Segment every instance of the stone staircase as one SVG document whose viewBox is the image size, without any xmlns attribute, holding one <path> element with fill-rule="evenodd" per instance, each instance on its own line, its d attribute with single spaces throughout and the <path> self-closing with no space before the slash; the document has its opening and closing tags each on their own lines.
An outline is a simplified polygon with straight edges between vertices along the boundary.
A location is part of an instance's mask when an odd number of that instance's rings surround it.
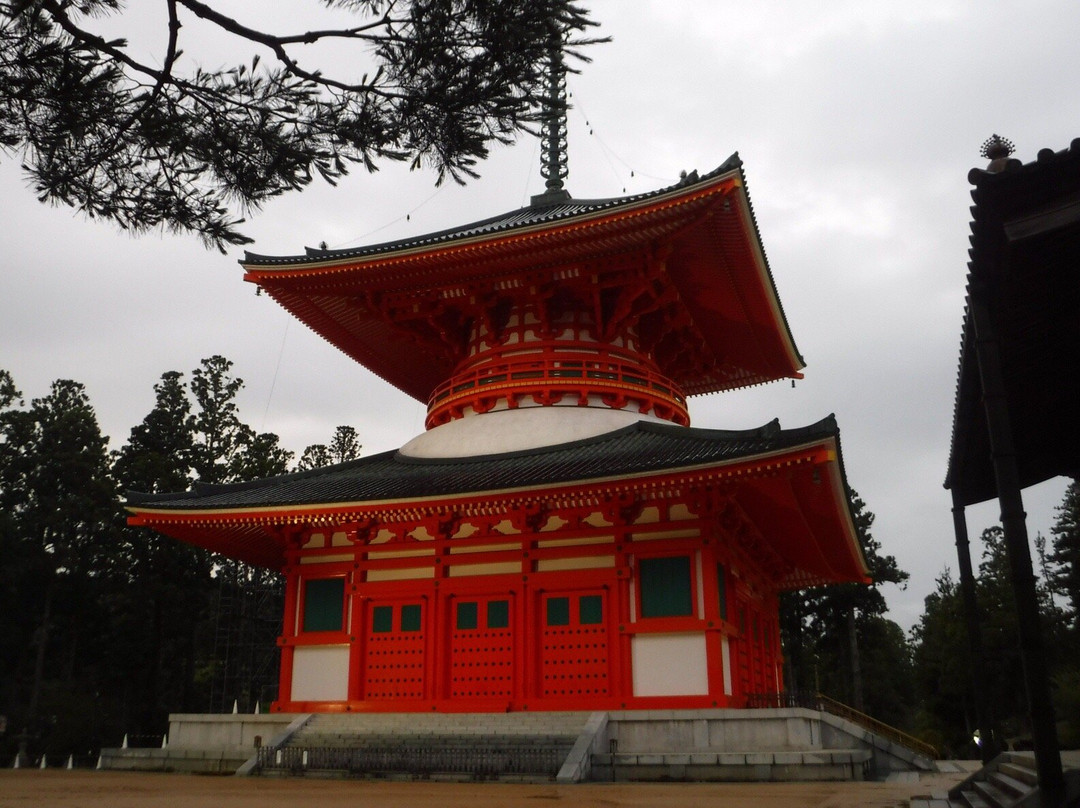
<svg viewBox="0 0 1080 808">
<path fill-rule="evenodd" d="M 910 803 L 911 808 L 1036 808 L 1039 804 L 1038 778 L 1034 756 L 1030 753 L 1005 752 L 993 761 L 977 771 L 947 793 L 940 793 L 912 799 Z M 1080 771 L 1070 768 L 1067 752 L 1063 757 L 1066 770 L 1067 791 L 1074 800 L 1080 797 Z"/>
<path fill-rule="evenodd" d="M 1037 799 L 1028 800 L 1028 796 L 1035 797 L 1038 779 L 1033 756 L 1005 753 L 952 791 L 949 798 L 952 804 L 969 808 L 1012 808 L 1028 803 L 1037 805 Z"/>
<path fill-rule="evenodd" d="M 259 750 L 253 770 L 264 775 L 298 775 L 389 777 L 415 779 L 492 779 L 525 781 L 554 779 L 589 719 L 590 713 L 508 713 L 316 714 L 284 741 Z"/>
</svg>

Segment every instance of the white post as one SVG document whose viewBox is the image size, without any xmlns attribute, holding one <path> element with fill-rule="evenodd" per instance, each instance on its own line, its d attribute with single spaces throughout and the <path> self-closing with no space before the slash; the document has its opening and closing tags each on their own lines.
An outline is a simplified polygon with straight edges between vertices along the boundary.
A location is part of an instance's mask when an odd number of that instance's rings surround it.
<svg viewBox="0 0 1080 808">
<path fill-rule="evenodd" d="M 162 739 L 161 746 L 162 749 L 166 749 L 168 745 L 168 738 L 167 734 L 168 733 L 164 734 Z"/>
<path fill-rule="evenodd" d="M 260 704 L 258 700 L 255 705 L 254 712 L 256 715 L 260 713 Z"/>
<path fill-rule="evenodd" d="M 238 714 L 238 702 L 239 701 L 235 700 L 234 701 L 232 712 L 234 714 Z"/>
<path fill-rule="evenodd" d="M 99 751 L 99 757 L 96 766 L 96 770 L 102 770 L 103 768 L 103 762 L 101 753 Z"/>
<path fill-rule="evenodd" d="M 125 733 L 123 739 L 121 748 L 123 749 L 127 749 L 128 747 L 128 734 Z"/>
<path fill-rule="evenodd" d="M 47 755 L 43 754 L 40 761 L 39 767 L 42 771 L 47 768 L 47 763 L 46 756 Z"/>
<path fill-rule="evenodd" d="M 20 758 L 20 754 L 16 753 L 12 769 L 18 769 L 21 767 Z"/>
<path fill-rule="evenodd" d="M 73 754 L 69 754 L 69 756 L 66 767 L 67 770 L 73 770 L 74 768 Z"/>
</svg>

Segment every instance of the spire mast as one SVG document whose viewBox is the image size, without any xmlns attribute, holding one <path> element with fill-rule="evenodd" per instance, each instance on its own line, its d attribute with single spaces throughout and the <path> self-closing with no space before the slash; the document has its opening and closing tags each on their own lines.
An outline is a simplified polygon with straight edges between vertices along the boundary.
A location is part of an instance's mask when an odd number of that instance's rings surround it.
<svg viewBox="0 0 1080 808">
<path fill-rule="evenodd" d="M 564 181 L 568 175 L 567 154 L 567 108 L 566 72 L 563 56 L 563 32 L 557 25 L 553 24 L 549 42 L 547 89 L 543 100 L 541 142 L 542 161 L 541 172 L 546 181 L 545 192 L 531 198 L 532 206 L 546 205 L 569 199 L 571 195 L 564 188 Z"/>
</svg>

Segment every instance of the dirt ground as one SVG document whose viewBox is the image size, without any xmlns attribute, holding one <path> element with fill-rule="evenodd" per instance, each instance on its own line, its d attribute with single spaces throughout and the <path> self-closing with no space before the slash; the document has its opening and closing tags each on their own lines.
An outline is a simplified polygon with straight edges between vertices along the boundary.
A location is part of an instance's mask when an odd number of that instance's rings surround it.
<svg viewBox="0 0 1080 808">
<path fill-rule="evenodd" d="M 563 806 L 567 808 L 702 808 L 708 804 L 729 808 L 901 808 L 912 797 L 946 790 L 963 778 L 963 774 L 932 774 L 914 782 L 868 783 L 643 784 L 523 785 L 302 779 L 242 778 L 198 775 L 21 769 L 0 770 L 0 808 L 289 808 L 309 804 L 324 808 L 541 808 Z"/>
</svg>

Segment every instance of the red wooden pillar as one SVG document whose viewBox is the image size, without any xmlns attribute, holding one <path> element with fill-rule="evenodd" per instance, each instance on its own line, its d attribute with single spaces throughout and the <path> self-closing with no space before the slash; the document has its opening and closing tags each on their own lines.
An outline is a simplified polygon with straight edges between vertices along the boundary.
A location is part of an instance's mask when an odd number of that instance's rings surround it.
<svg viewBox="0 0 1080 808">
<path fill-rule="evenodd" d="M 367 630 L 364 621 L 365 611 L 363 607 L 364 601 L 363 592 L 364 588 L 362 580 L 365 574 L 358 563 L 354 562 L 352 571 L 346 574 L 346 595 L 349 599 L 348 617 L 349 655 L 349 663 L 347 697 L 348 701 L 358 701 L 364 698 L 365 669 Z"/>
<path fill-rule="evenodd" d="M 613 602 L 611 608 L 609 653 L 613 658 L 612 685 L 612 696 L 624 701 L 633 697 L 632 664 L 632 648 L 631 619 L 634 581 L 633 570 L 627 550 L 627 530 L 621 526 L 616 529 L 615 539 L 616 549 L 616 562 Z"/>
<path fill-rule="evenodd" d="M 278 694 L 278 701 L 272 709 L 281 709 L 280 705 L 292 701 L 292 686 L 299 590 L 299 576 L 298 567 L 295 563 L 295 554 L 290 550 L 290 558 L 283 570 L 285 578 L 285 588 L 282 633 L 278 641 L 280 649 L 280 664 Z"/>
</svg>

